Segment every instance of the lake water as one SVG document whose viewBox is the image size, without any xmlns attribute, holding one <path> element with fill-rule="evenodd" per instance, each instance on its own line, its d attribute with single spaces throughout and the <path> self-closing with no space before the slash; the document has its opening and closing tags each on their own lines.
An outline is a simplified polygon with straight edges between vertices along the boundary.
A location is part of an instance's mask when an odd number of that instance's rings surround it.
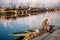
<svg viewBox="0 0 60 40">
<path fill-rule="evenodd" d="M 16 20 L 10 19 L 8 20 L 0 19 L 0 40 L 14 40 L 18 38 L 18 37 L 9 36 L 9 34 L 16 32 L 27 30 L 37 28 L 41 29 L 42 27 L 41 23 L 42 23 L 43 20 L 47 18 L 49 21 L 49 25 L 53 25 L 60 26 L 60 11 L 55 11 L 57 12 L 49 12 L 43 13 L 36 15 L 24 17 L 14 19 Z"/>
</svg>

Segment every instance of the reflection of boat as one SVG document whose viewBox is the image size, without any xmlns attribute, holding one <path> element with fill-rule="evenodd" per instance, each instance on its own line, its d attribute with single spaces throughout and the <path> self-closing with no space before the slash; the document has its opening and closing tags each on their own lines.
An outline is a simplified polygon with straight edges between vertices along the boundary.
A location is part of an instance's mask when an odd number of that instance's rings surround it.
<svg viewBox="0 0 60 40">
<path fill-rule="evenodd" d="M 33 31 L 33 30 L 27 30 L 22 32 L 17 32 L 12 34 L 10 34 L 10 36 L 19 36 L 19 38 L 17 40 L 23 39 L 23 40 L 29 40 L 39 36 L 41 35 L 41 38 L 40 39 L 43 38 L 44 36 L 47 36 L 49 33 L 47 33 L 47 34 L 43 32 L 42 28 L 41 30 L 39 30 L 37 29 Z M 57 26 L 52 26 L 52 25 L 50 25 L 52 27 L 50 28 L 50 33 L 52 33 L 55 32 L 56 30 L 60 29 L 60 27 Z M 46 34 L 46 35 L 43 35 L 43 34 Z M 42 34 L 42 35 L 41 34 Z"/>
<path fill-rule="evenodd" d="M 5 12 L 0 12 L 0 18 L 8 19 L 12 18 L 16 18 L 17 14 L 15 11 L 9 11 L 11 12 L 3 11 Z"/>
<path fill-rule="evenodd" d="M 18 32 L 11 34 L 11 36 L 25 36 L 30 34 L 34 31 L 30 30 L 26 30 L 28 31 Z"/>
<path fill-rule="evenodd" d="M 21 32 L 14 33 L 9 35 L 12 36 L 20 36 L 18 39 L 22 38 L 23 36 L 23 40 L 27 40 L 25 39 L 29 40 L 34 37 L 38 36 L 40 32 L 38 31 L 40 30 L 37 29 L 33 30 L 28 30 Z"/>
</svg>

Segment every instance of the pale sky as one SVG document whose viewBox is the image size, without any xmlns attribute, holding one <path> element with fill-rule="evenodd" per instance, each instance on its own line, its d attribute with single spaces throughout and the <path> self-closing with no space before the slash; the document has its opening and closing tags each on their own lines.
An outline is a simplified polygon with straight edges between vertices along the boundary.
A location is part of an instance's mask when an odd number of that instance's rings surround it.
<svg viewBox="0 0 60 40">
<path fill-rule="evenodd" d="M 12 1 L 16 2 L 17 3 L 23 3 L 32 2 L 30 3 L 38 2 L 42 2 L 40 3 L 44 2 L 43 3 L 49 2 L 47 3 L 52 2 L 56 3 L 60 1 L 60 0 L 0 0 L 0 2 L 7 3 L 11 2 Z"/>
<path fill-rule="evenodd" d="M 8 4 L 12 2 L 13 3 L 17 5 L 20 5 L 20 3 L 23 3 L 23 5 L 36 6 L 37 5 L 38 7 L 38 5 L 42 6 L 42 4 L 45 4 L 47 6 L 55 5 L 59 3 L 60 1 L 60 0 L 0 0 L 0 6 L 4 6 L 6 2 L 6 4 Z"/>
</svg>

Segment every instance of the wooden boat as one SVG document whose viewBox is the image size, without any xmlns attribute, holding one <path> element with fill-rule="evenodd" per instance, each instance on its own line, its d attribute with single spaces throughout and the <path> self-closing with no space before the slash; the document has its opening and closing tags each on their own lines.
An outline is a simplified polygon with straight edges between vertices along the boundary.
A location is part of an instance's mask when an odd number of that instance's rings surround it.
<svg viewBox="0 0 60 40">
<path fill-rule="evenodd" d="M 50 25 L 51 29 L 50 27 L 50 32 L 44 33 L 43 29 L 40 29 L 38 33 L 34 32 L 36 31 L 31 30 L 27 30 L 22 32 L 17 32 L 9 35 L 12 36 L 18 36 L 20 37 L 16 40 L 21 40 L 19 39 L 23 40 L 41 40 L 46 37 L 46 36 L 51 34 L 57 30 L 60 29 L 60 27 L 56 26 Z M 39 38 L 40 39 L 38 39 L 38 38 Z"/>
</svg>

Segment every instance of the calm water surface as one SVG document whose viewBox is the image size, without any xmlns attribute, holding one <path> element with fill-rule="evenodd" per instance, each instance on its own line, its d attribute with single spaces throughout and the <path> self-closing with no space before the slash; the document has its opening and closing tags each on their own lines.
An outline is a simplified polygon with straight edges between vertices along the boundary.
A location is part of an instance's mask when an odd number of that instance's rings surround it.
<svg viewBox="0 0 60 40">
<path fill-rule="evenodd" d="M 52 25 L 60 26 L 60 11 L 56 12 L 48 12 L 37 15 L 31 16 L 20 18 L 14 19 L 16 20 L 10 19 L 8 20 L 0 19 L 0 40 L 14 40 L 18 38 L 18 37 L 9 36 L 9 34 L 16 32 L 27 30 L 36 28 L 40 28 L 41 29 L 42 28 L 41 24 L 43 20 L 47 18 L 48 20 L 49 18 L 49 24 Z"/>
</svg>

